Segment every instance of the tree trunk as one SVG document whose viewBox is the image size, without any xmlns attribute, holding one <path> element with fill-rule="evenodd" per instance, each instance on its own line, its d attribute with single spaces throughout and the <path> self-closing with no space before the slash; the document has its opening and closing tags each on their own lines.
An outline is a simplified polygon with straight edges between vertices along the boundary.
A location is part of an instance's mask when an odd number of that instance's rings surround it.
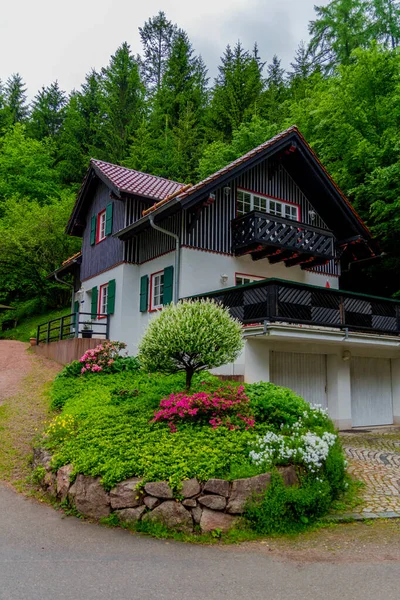
<svg viewBox="0 0 400 600">
<path fill-rule="evenodd" d="M 194 372 L 193 368 L 189 367 L 186 367 L 186 390 L 189 390 L 191 386 L 191 383 Z"/>
</svg>

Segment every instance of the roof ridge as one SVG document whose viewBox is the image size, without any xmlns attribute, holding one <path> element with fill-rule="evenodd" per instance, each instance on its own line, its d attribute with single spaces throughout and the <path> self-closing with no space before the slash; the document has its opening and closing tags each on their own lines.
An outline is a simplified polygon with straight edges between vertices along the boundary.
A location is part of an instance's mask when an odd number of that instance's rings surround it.
<svg viewBox="0 0 400 600">
<path fill-rule="evenodd" d="M 168 178 L 141 171 L 113 163 L 106 161 L 98 159 L 92 157 L 89 162 L 92 163 L 92 162 L 105 164 L 110 166 L 129 171 L 133 173 L 137 173 L 144 176 L 156 178 L 156 179 L 172 183 L 179 185 L 183 187 L 187 185 L 181 182 L 176 181 Z"/>
</svg>

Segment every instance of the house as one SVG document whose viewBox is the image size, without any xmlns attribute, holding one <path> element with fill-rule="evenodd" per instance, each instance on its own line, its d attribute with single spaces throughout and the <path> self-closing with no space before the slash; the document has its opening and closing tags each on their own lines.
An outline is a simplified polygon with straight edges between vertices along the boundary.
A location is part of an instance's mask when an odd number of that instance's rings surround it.
<svg viewBox="0 0 400 600">
<path fill-rule="evenodd" d="M 221 374 L 242 376 L 249 382 L 268 380 L 292 388 L 310 402 L 324 405 L 340 428 L 389 424 L 400 420 L 400 303 L 393 300 L 340 291 L 339 284 L 341 269 L 356 261 L 376 256 L 381 251 L 367 228 L 320 162 L 297 128 L 291 127 L 196 185 L 186 185 L 97 160 L 91 161 L 67 226 L 69 235 L 82 237 L 82 252 L 62 265 L 55 276 L 74 271 L 75 285 L 73 298 L 75 310 L 95 316 L 93 328 L 107 321 L 107 337 L 126 342 L 133 354 L 151 317 L 166 304 L 187 297 L 213 297 L 229 308 L 243 323 L 245 349 L 238 361 L 219 370 Z"/>
</svg>

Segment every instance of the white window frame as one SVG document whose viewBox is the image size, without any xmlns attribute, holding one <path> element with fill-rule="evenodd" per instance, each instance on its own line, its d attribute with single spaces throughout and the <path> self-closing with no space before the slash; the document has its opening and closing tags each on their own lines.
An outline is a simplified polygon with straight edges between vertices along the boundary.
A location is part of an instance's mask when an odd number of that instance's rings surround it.
<svg viewBox="0 0 400 600">
<path fill-rule="evenodd" d="M 106 210 L 104 210 L 99 213 L 98 218 L 98 233 L 97 244 L 106 238 L 106 232 L 105 234 L 106 228 Z"/>
<path fill-rule="evenodd" d="M 150 279 L 150 310 L 152 311 L 161 309 L 163 307 L 164 295 L 164 270 L 151 274 Z"/>
<path fill-rule="evenodd" d="M 300 221 L 300 206 L 297 204 L 278 199 L 261 194 L 254 193 L 244 189 L 238 188 L 237 191 L 237 216 L 240 217 L 251 211 L 255 210 L 296 221 Z M 239 201 L 239 194 L 243 194 L 243 199 Z M 245 210 L 246 206 L 248 206 L 249 210 Z M 239 208 L 241 203 L 243 208 Z"/>
<path fill-rule="evenodd" d="M 102 318 L 107 315 L 108 301 L 108 283 L 105 284 L 100 286 L 99 300 L 98 311 L 101 316 L 98 318 Z"/>
<path fill-rule="evenodd" d="M 246 285 L 246 284 L 264 280 L 267 277 L 248 275 L 250 274 L 239 273 L 235 273 L 235 286 Z"/>
</svg>

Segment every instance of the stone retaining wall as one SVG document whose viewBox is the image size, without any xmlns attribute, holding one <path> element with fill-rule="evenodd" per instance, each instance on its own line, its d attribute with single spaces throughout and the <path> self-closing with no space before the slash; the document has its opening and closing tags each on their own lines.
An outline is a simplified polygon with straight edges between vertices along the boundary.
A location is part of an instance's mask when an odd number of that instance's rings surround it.
<svg viewBox="0 0 400 600">
<path fill-rule="evenodd" d="M 63 466 L 55 474 L 50 470 L 51 455 L 44 449 L 34 449 L 34 467 L 43 466 L 46 473 L 41 483 L 49 494 L 61 500 L 68 499 L 82 515 L 98 519 L 108 516 L 112 513 L 116 514 L 121 522 L 134 523 L 140 520 L 161 522 L 170 528 L 190 534 L 197 524 L 202 532 L 217 530 L 226 531 L 233 527 L 243 511 L 247 500 L 255 494 L 262 494 L 270 483 L 271 473 L 266 473 L 249 478 L 230 481 L 219 479 L 210 479 L 204 483 L 194 479 L 184 480 L 177 499 L 167 481 L 163 481 L 143 483 L 141 478 L 131 478 L 121 482 L 108 492 L 104 490 L 99 479 L 79 474 L 73 483 L 69 480 L 73 470 L 72 465 Z M 287 486 L 298 484 L 298 479 L 293 466 L 278 468 Z"/>
</svg>

